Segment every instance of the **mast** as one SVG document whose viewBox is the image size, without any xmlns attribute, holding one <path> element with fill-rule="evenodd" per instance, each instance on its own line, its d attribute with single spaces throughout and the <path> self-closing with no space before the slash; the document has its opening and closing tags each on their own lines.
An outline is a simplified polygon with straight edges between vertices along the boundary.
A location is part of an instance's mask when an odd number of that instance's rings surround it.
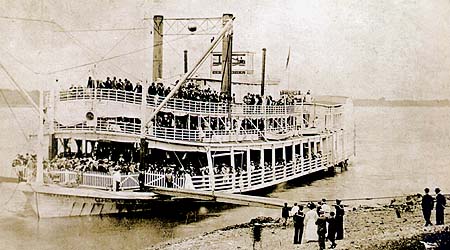
<svg viewBox="0 0 450 250">
<path fill-rule="evenodd" d="M 44 100 L 43 91 L 41 88 L 39 91 L 39 124 L 37 148 L 36 153 L 37 159 L 37 162 L 36 183 L 41 184 L 43 184 L 44 180 L 43 175 L 43 148 L 44 126 L 44 116 L 43 112 Z"/>
<path fill-rule="evenodd" d="M 159 15 L 155 15 L 153 18 L 153 80 L 154 82 L 159 79 L 162 79 L 163 71 L 163 20 L 163 16 Z"/>
</svg>

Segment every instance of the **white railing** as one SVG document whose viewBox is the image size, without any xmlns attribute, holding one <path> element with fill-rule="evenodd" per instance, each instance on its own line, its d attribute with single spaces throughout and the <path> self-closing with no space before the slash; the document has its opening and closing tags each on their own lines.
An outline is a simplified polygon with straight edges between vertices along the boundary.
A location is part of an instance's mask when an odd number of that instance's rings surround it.
<svg viewBox="0 0 450 250">
<path fill-rule="evenodd" d="M 320 113 L 329 112 L 331 108 L 334 113 L 343 113 L 344 107 L 340 106 L 317 103 L 298 103 L 294 105 L 260 105 L 232 104 L 221 102 L 197 101 L 175 98 L 171 98 L 163 108 L 166 111 L 173 111 L 191 113 L 205 115 L 227 115 L 231 112 L 232 115 L 252 115 L 256 116 L 267 115 L 273 116 L 290 115 L 302 113 Z M 88 100 L 109 101 L 141 105 L 142 99 L 142 93 L 138 93 L 131 91 L 101 88 L 91 88 L 75 87 L 68 90 L 60 91 L 57 96 L 56 100 L 63 101 Z M 165 96 L 147 95 L 147 107 L 155 108 L 164 100 Z"/>
<path fill-rule="evenodd" d="M 264 187 L 273 185 L 305 175 L 322 170 L 326 170 L 330 165 L 327 154 L 321 157 L 314 159 L 298 159 L 295 165 L 291 162 L 284 164 L 277 165 L 273 168 L 271 166 L 263 170 L 259 169 L 253 170 L 250 175 L 248 173 L 234 174 L 218 174 L 214 175 L 214 191 L 239 192 L 255 189 L 255 187 Z M 145 186 L 162 187 L 167 187 L 165 176 L 160 173 L 154 173 L 150 172 L 145 175 Z M 193 185 L 196 190 L 212 191 L 212 183 L 209 176 L 194 176 L 192 179 Z M 184 177 L 174 177 L 174 188 L 184 188 Z"/>
<path fill-rule="evenodd" d="M 125 122 L 109 119 L 98 119 L 96 125 L 94 126 L 89 125 L 85 122 L 79 124 L 73 125 L 63 125 L 55 122 L 55 126 L 54 127 L 56 132 L 72 131 L 97 132 L 119 133 L 120 134 L 129 134 L 140 135 L 141 125 L 136 123 Z"/>
<path fill-rule="evenodd" d="M 142 94 L 131 91 L 120 90 L 99 88 L 94 89 L 90 88 L 75 87 L 66 91 L 60 91 L 58 101 L 88 100 L 111 101 L 118 102 L 134 104 L 140 104 L 142 99 Z"/>
<path fill-rule="evenodd" d="M 330 159 L 331 155 L 325 155 L 321 157 L 313 159 L 296 159 L 296 165 L 292 162 L 285 164 L 280 164 L 273 167 L 271 166 L 264 169 L 259 168 L 248 173 L 244 172 L 241 173 L 219 174 L 214 175 L 212 182 L 210 175 L 200 176 L 194 176 L 191 178 L 194 189 L 199 190 L 211 191 L 214 187 L 214 191 L 237 192 L 243 192 L 273 185 L 315 172 L 326 169 L 331 166 Z M 111 174 L 99 172 L 80 172 L 55 170 L 49 173 L 53 182 L 69 184 L 74 182 L 80 186 L 107 190 L 111 190 L 113 186 L 113 178 Z M 161 173 L 147 172 L 145 175 L 144 185 L 152 187 L 168 187 L 165 175 Z M 134 173 L 121 176 L 120 190 L 134 189 L 139 189 L 139 174 Z M 182 189 L 187 188 L 184 177 L 173 176 L 173 188 L 177 188 Z"/>
<path fill-rule="evenodd" d="M 78 172 L 66 170 L 57 170 L 55 171 L 50 171 L 48 174 L 52 181 L 57 183 L 64 184 L 75 184 L 83 187 L 87 187 L 99 189 L 110 190 L 113 188 L 113 178 L 112 174 L 101 172 L 92 171 L 86 172 Z M 121 175 L 120 190 L 135 189 L 139 189 L 139 183 L 138 178 L 139 174 L 131 173 L 132 174 Z"/>
<path fill-rule="evenodd" d="M 172 140 L 195 141 L 202 141 L 205 139 L 211 139 L 215 136 L 236 136 L 253 135 L 257 135 L 261 133 L 259 130 L 255 129 L 240 130 L 239 132 L 232 130 L 196 130 L 176 128 L 162 127 L 153 127 L 148 130 L 147 136 L 163 139 Z"/>
<path fill-rule="evenodd" d="M 171 98 L 164 107 L 164 109 L 169 110 L 181 112 L 193 113 L 202 114 L 221 114 L 225 115 L 229 113 L 230 107 L 229 109 L 229 104 L 222 102 L 215 102 L 195 101 L 175 98 Z M 162 96 L 152 95 L 147 95 L 147 106 L 155 108 L 166 98 Z"/>
<path fill-rule="evenodd" d="M 107 173 L 97 172 L 84 172 L 86 173 L 82 173 L 80 186 L 90 187 L 93 188 L 108 189 L 112 189 L 113 184 L 112 175 L 111 175 Z"/>
<path fill-rule="evenodd" d="M 145 173 L 145 182 L 144 182 L 146 186 L 155 187 L 168 187 L 165 175 L 163 174 L 155 173 L 147 172 L 149 173 Z M 186 179 L 173 176 L 173 188 L 180 188 L 180 189 L 184 188 L 185 184 L 185 180 Z"/>
</svg>

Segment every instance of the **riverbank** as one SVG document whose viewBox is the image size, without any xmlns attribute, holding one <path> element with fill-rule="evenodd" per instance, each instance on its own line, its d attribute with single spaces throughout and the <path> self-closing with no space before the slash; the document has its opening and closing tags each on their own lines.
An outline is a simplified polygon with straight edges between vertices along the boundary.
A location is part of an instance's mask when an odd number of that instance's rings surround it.
<svg viewBox="0 0 450 250">
<path fill-rule="evenodd" d="M 354 205 L 346 207 L 345 226 L 345 239 L 337 242 L 337 249 L 424 249 L 421 240 L 433 241 L 433 235 L 443 234 L 449 236 L 448 227 L 442 226 L 423 227 L 424 222 L 419 202 L 420 197 L 413 197 L 412 199 L 393 201 L 387 201 L 379 202 L 370 206 Z M 225 228 L 204 234 L 193 238 L 181 239 L 159 244 L 148 248 L 149 250 L 160 249 L 203 249 L 207 250 L 218 249 L 253 249 L 253 223 L 250 222 Z M 255 249 L 318 249 L 318 243 L 314 242 L 298 245 L 293 245 L 293 225 L 289 224 L 286 229 L 282 225 L 279 218 L 259 218 L 259 222 L 263 222 L 261 242 L 257 243 Z M 446 217 L 450 217 L 450 212 L 447 208 Z M 398 217 L 397 211 L 401 212 Z"/>
</svg>

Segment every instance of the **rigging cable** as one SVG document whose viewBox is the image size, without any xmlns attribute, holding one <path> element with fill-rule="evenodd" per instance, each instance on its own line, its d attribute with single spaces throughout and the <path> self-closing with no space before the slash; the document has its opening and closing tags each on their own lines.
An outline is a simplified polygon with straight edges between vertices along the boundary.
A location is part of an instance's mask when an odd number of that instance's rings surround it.
<svg viewBox="0 0 450 250">
<path fill-rule="evenodd" d="M 14 111 L 13 111 L 11 106 L 5 95 L 3 90 L 0 90 L 1 95 L 5 101 L 16 122 L 19 128 L 19 129 L 25 138 L 28 143 L 29 141 L 29 139 L 24 130 L 20 124 L 20 122 Z"/>
</svg>

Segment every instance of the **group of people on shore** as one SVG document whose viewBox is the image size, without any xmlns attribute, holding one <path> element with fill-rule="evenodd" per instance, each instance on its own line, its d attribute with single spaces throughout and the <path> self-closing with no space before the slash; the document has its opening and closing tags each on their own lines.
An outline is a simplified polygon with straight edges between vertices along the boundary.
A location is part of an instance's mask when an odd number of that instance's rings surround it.
<svg viewBox="0 0 450 250">
<path fill-rule="evenodd" d="M 320 249 L 325 249 L 326 240 L 328 239 L 331 243 L 330 248 L 336 248 L 336 240 L 340 240 L 344 238 L 344 218 L 345 212 L 344 207 L 341 203 L 341 200 L 337 199 L 333 210 L 327 203 L 326 199 L 323 199 L 316 204 L 311 202 L 306 205 L 308 211 L 304 212 L 304 206 L 295 203 L 293 207 L 289 208 L 287 202 L 282 209 L 282 217 L 284 221 L 284 227 L 291 216 L 292 217 L 294 226 L 294 244 L 298 244 L 318 241 Z"/>
<path fill-rule="evenodd" d="M 429 187 L 424 189 L 425 194 L 422 196 L 422 200 L 421 205 L 424 218 L 425 222 L 425 227 L 433 225 L 431 221 L 431 215 L 433 208 L 435 209 L 436 213 L 436 225 L 444 225 L 444 211 L 446 204 L 446 198 L 441 192 L 440 188 L 435 188 L 435 191 L 436 195 L 434 199 L 429 193 L 430 191 Z"/>
</svg>

